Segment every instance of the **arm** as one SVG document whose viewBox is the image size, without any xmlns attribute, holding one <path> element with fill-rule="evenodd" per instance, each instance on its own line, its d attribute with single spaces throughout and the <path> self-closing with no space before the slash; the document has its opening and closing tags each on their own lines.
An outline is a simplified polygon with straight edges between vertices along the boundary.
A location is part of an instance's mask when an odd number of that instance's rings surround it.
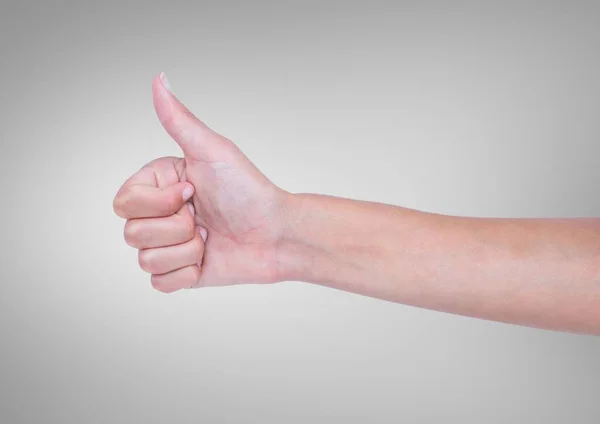
<svg viewBox="0 0 600 424">
<path fill-rule="evenodd" d="M 517 219 L 471 218 L 440 215 L 387 205 L 316 195 L 298 194 L 289 196 L 287 226 L 278 249 L 280 279 L 311 282 L 347 291 L 409 305 L 486 319 L 557 330 L 600 334 L 600 219 Z"/>
<path fill-rule="evenodd" d="M 194 116 L 174 95 L 162 74 L 153 81 L 153 99 L 158 118 L 167 132 L 183 150 L 184 158 L 162 158 L 152 162 L 130 178 L 120 189 L 114 201 L 115 213 L 126 219 L 125 236 L 127 243 L 139 250 L 140 267 L 151 275 L 153 287 L 168 294 L 186 288 L 252 283 L 270 283 L 287 280 L 305 281 L 391 301 L 458 314 L 555 330 L 600 334 L 600 219 L 502 219 L 458 217 L 435 214 L 381 204 L 308 194 L 291 194 L 275 186 L 241 151 L 232 141 L 215 132 Z"/>
</svg>

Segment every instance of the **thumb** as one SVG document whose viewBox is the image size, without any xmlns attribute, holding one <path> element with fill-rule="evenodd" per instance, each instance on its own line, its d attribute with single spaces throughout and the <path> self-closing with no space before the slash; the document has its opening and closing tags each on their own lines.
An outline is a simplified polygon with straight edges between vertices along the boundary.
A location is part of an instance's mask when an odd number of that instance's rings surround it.
<svg viewBox="0 0 600 424">
<path fill-rule="evenodd" d="M 215 147 L 223 142 L 223 137 L 213 131 L 202 122 L 179 101 L 172 92 L 170 85 L 164 73 L 162 73 L 153 80 L 153 99 L 156 112 L 160 122 L 167 132 L 177 143 L 182 149 L 186 157 L 193 160 L 209 160 L 214 159 Z"/>
</svg>

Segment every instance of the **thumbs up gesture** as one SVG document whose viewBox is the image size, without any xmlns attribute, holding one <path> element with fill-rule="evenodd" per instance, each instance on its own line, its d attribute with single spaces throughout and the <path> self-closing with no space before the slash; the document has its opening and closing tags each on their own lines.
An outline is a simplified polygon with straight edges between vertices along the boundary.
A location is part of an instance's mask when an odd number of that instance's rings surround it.
<svg viewBox="0 0 600 424">
<path fill-rule="evenodd" d="M 153 99 L 156 112 L 161 123 L 167 132 L 183 151 L 184 158 L 165 157 L 150 162 L 125 182 L 114 199 L 114 209 L 117 215 L 127 220 L 124 233 L 126 242 L 139 250 L 139 263 L 142 269 L 150 274 L 153 287 L 162 292 L 168 293 L 184 288 L 251 283 L 266 283 L 278 281 L 277 245 L 283 235 L 289 194 L 276 186 L 258 170 L 233 142 L 213 131 L 191 113 L 173 94 L 165 75 L 161 74 L 153 80 Z"/>
</svg>

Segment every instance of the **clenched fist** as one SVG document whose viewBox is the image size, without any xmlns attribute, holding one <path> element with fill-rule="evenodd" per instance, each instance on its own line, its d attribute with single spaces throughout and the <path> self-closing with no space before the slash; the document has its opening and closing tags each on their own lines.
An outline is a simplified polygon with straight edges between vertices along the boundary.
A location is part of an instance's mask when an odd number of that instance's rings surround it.
<svg viewBox="0 0 600 424">
<path fill-rule="evenodd" d="M 257 169 L 232 141 L 214 132 L 192 114 L 172 93 L 166 77 L 162 74 L 153 80 L 153 95 L 155 110 L 162 125 L 183 150 L 184 158 L 165 157 L 152 161 L 125 182 L 114 199 L 114 212 L 127 220 L 125 227 L 125 238 L 128 244 L 138 249 L 141 269 L 152 274 L 152 284 L 157 290 L 168 293 L 184 288 L 249 283 L 265 283 L 278 281 L 277 245 L 284 231 L 288 193 L 278 188 Z"/>
</svg>

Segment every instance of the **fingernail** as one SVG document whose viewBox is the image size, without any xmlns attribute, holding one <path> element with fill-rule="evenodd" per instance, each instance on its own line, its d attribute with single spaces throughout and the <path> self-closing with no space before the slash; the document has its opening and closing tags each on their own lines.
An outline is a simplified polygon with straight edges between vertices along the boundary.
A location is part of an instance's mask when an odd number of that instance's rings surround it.
<svg viewBox="0 0 600 424">
<path fill-rule="evenodd" d="M 172 88 L 169 81 L 166 76 L 164 72 L 163 72 L 160 74 L 160 78 L 162 82 L 165 87 L 169 92 L 173 93 Z"/>
<path fill-rule="evenodd" d="M 196 215 L 195 214 L 195 209 L 192 203 L 187 203 L 192 216 Z"/>
<path fill-rule="evenodd" d="M 194 192 L 194 187 L 190 185 L 187 185 L 182 194 L 183 200 L 185 201 L 189 200 L 192 196 Z"/>
<path fill-rule="evenodd" d="M 207 238 L 207 230 L 203 227 L 199 227 L 199 230 L 198 230 L 204 242 L 206 242 Z"/>
</svg>

